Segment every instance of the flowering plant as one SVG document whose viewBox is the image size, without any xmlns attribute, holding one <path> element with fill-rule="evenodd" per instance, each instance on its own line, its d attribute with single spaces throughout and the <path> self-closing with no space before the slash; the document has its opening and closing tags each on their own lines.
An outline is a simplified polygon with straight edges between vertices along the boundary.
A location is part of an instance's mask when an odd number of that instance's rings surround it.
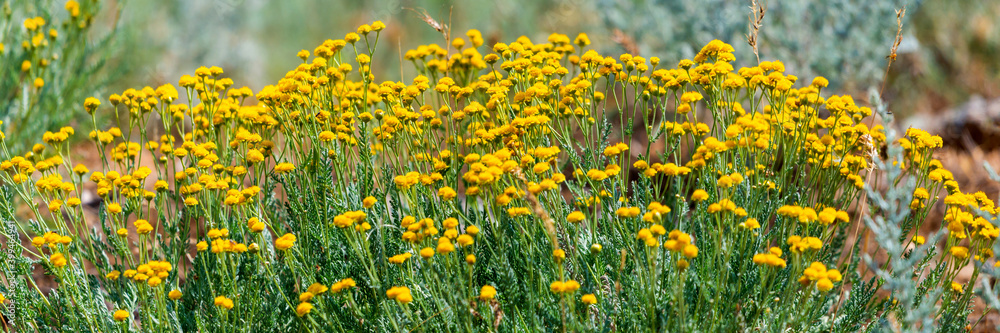
<svg viewBox="0 0 1000 333">
<path fill-rule="evenodd" d="M 674 66 L 626 53 L 616 58 L 588 50 L 588 36 L 551 35 L 543 44 L 522 38 L 484 50 L 481 34 L 475 29 L 445 45 L 422 45 L 404 54 L 420 75 L 405 81 L 377 81 L 372 72 L 381 21 L 298 54 L 303 63 L 260 92 L 236 87 L 219 67 L 200 68 L 174 85 L 127 90 L 104 101 L 89 97 L 83 103 L 84 112 L 117 114 L 124 129 L 96 122 L 88 135 L 103 157 L 99 166 L 74 165 L 67 141 L 74 127 L 46 133 L 30 153 L 3 150 L 0 171 L 5 248 L 0 266 L 3 315 L 18 329 L 92 331 L 593 331 L 782 330 L 855 331 L 890 325 L 965 327 L 974 289 L 953 280 L 963 267 L 974 266 L 973 282 L 992 256 L 997 208 L 983 193 L 965 194 L 932 154 L 942 140 L 915 128 L 901 136 L 870 121 L 873 111 L 848 96 L 821 96 L 828 80 L 819 77 L 804 85 L 777 60 L 735 70 L 732 46 L 716 40 Z M 882 235 L 889 214 L 897 235 L 879 241 L 903 249 L 875 263 L 854 240 L 868 231 Z M 941 191 L 947 191 L 946 239 L 909 235 L 919 230 Z M 906 188 L 903 207 L 884 205 L 880 182 Z M 94 218 L 79 199 L 87 187 L 102 199 Z M 904 272 L 917 286 L 905 291 L 891 281 Z M 57 285 L 46 293 L 37 286 L 42 269 Z M 27 219 L 16 213 L 15 197 L 30 208 Z M 909 312 L 920 303 L 934 311 Z M 940 295 L 941 301 L 922 302 L 929 295 Z"/>
</svg>

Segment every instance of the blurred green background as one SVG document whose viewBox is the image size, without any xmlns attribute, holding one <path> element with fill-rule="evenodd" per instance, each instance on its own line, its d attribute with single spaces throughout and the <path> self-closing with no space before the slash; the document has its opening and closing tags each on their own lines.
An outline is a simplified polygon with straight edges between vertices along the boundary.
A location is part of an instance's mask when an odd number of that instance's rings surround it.
<svg viewBox="0 0 1000 333">
<path fill-rule="evenodd" d="M 735 46 L 738 66 L 757 63 L 745 39 L 750 2 L 729 0 L 639 0 L 461 1 L 423 0 L 330 1 L 204 0 L 144 1 L 100 1 L 101 11 L 95 14 L 90 46 L 99 46 L 100 58 L 87 60 L 101 69 L 82 91 L 104 97 L 128 88 L 175 83 L 181 75 L 192 73 L 199 66 L 221 66 L 237 84 L 257 89 L 274 82 L 302 61 L 295 54 L 302 49 L 311 50 L 326 39 L 337 39 L 364 23 L 382 19 L 386 24 L 375 60 L 377 80 L 398 80 L 400 76 L 399 51 L 430 43 L 444 44 L 444 38 L 420 18 L 421 11 L 452 27 L 455 36 L 463 36 L 466 29 L 480 29 L 489 46 L 498 41 L 509 41 L 523 35 L 540 42 L 553 32 L 574 36 L 581 31 L 589 34 L 597 51 L 614 55 L 628 50 L 648 57 L 657 56 L 670 64 L 691 56 L 710 39 L 720 39 Z M 864 96 L 867 88 L 885 86 L 885 95 L 896 114 L 905 116 L 940 112 L 961 104 L 974 95 L 995 98 L 1000 95 L 1000 1 L 992 0 L 829 0 L 825 1 L 787 0 L 768 2 L 759 41 L 761 60 L 783 60 L 789 72 L 807 80 L 819 74 L 828 78 L 836 91 Z M 14 8 L 13 15 L 5 17 L 15 27 L 0 37 L 7 46 L 3 66 L 8 69 L 20 66 L 12 39 L 22 19 L 43 11 L 62 12 L 66 0 L 4 0 L 5 7 Z M 907 7 L 899 56 L 886 77 L 886 59 L 896 34 L 896 8 Z M 80 92 L 43 111 L 79 109 Z M 412 72 L 404 65 L 402 75 L 412 79 Z M 17 100 L 18 93 L 0 92 Z M 104 45 L 96 42 L 106 39 L 115 43 Z M 16 100 L 10 112 L 17 114 Z M 59 124 L 45 124 L 48 130 Z"/>
<path fill-rule="evenodd" d="M 327 38 L 338 39 L 359 25 L 380 19 L 389 25 L 380 46 L 381 79 L 399 79 L 398 52 L 421 44 L 444 43 L 443 37 L 419 18 L 418 11 L 425 11 L 440 22 L 450 24 L 458 37 L 471 27 L 482 31 L 488 45 L 500 40 L 508 41 L 523 35 L 542 42 L 550 33 L 588 33 L 599 51 L 618 54 L 633 47 L 646 57 L 656 55 L 670 63 L 691 56 L 710 39 L 720 39 L 737 47 L 737 62 L 745 66 L 756 62 L 745 40 L 750 2 L 726 0 L 675 1 L 667 0 L 444 1 L 406 1 L 402 0 L 350 1 L 181 0 L 175 1 L 129 3 L 124 16 L 132 34 L 143 63 L 122 87 L 173 81 L 201 65 L 220 65 L 236 80 L 256 89 L 275 81 L 301 61 L 294 54 L 301 49 L 310 50 Z M 887 0 L 883 1 L 841 0 L 818 1 L 788 0 L 768 2 L 760 37 L 761 60 L 781 59 L 791 72 L 803 78 L 824 75 L 841 91 L 857 93 L 882 84 L 888 54 L 896 33 L 896 8 L 907 7 L 898 61 L 892 67 L 885 89 L 898 114 L 936 111 L 964 102 L 971 95 L 998 96 L 1000 76 L 1000 0 Z"/>
</svg>

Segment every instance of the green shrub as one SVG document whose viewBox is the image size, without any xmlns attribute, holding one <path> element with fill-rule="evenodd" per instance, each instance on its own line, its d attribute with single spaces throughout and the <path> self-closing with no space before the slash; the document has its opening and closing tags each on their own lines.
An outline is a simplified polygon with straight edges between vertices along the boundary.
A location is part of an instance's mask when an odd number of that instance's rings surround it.
<svg viewBox="0 0 1000 333">
<path fill-rule="evenodd" d="M 0 102 L 0 128 L 8 134 L 7 143 L 12 149 L 23 150 L 29 142 L 37 140 L 36 135 L 47 130 L 57 130 L 74 120 L 85 119 L 71 109 L 70 105 L 96 93 L 114 77 L 106 70 L 108 62 L 115 59 L 117 21 L 111 22 L 112 30 L 95 39 L 95 18 L 101 13 L 102 7 L 100 2 L 92 0 L 71 0 L 66 2 L 44 1 L 5 1 L 0 16 Z"/>
<path fill-rule="evenodd" d="M 872 123 L 873 111 L 847 96 L 821 96 L 828 79 L 799 80 L 776 61 L 735 70 L 733 47 L 716 39 L 676 65 L 623 53 L 616 59 L 587 49 L 589 38 L 553 34 L 542 44 L 523 38 L 482 53 L 483 39 L 475 29 L 450 42 L 451 48 L 426 44 L 403 54 L 421 75 L 405 82 L 375 80 L 373 55 L 383 24 L 377 22 L 298 54 L 304 62 L 275 84 L 256 92 L 235 86 L 218 67 L 203 68 L 171 85 L 127 90 L 102 102 L 91 97 L 82 102 L 97 127 L 88 134 L 104 157 L 100 166 L 74 165 L 66 140 L 77 132 L 70 127 L 41 137 L 47 146 L 27 155 L 4 146 L 0 171 L 5 247 L 0 263 L 4 315 L 17 329 L 47 331 L 765 331 L 963 330 L 975 290 L 954 280 L 959 271 L 972 265 L 974 282 L 997 237 L 994 203 L 981 193 L 964 194 L 933 154 L 941 139 L 914 128 L 901 135 Z M 943 190 L 948 210 L 941 233 L 914 236 Z M 852 240 L 870 232 L 888 256 L 876 263 Z M 96 217 L 86 213 L 79 197 L 86 184 L 103 200 Z M 128 115 L 127 128 L 117 128 L 95 121 L 98 114 Z M 40 271 L 54 280 L 57 286 L 45 293 L 38 286 Z M 17 201 L 31 208 L 30 220 L 16 217 Z M 971 212 L 986 212 L 991 219 L 974 219 Z"/>
</svg>

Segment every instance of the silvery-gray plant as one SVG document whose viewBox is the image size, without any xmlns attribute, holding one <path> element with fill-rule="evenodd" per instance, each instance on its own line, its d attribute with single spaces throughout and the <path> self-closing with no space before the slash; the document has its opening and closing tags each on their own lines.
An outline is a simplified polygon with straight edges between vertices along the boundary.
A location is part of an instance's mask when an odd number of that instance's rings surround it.
<svg viewBox="0 0 1000 333">
<path fill-rule="evenodd" d="M 883 190 L 868 184 L 864 186 L 870 207 L 863 220 L 870 229 L 876 243 L 886 253 L 886 262 L 880 262 L 867 253 L 864 257 L 865 261 L 882 282 L 882 288 L 891 292 L 893 298 L 877 330 L 884 331 L 922 332 L 947 331 L 938 318 L 940 311 L 938 301 L 944 293 L 937 282 L 940 277 L 932 272 L 926 273 L 931 258 L 935 256 L 935 245 L 947 229 L 941 230 L 928 236 L 925 244 L 908 247 L 908 232 L 904 226 L 911 212 L 908 204 L 912 199 L 916 186 L 914 178 L 906 174 L 901 165 L 904 160 L 904 148 L 895 143 L 899 136 L 893 126 L 887 126 L 885 132 L 887 147 L 886 159 L 873 153 L 873 163 L 887 182 L 897 186 L 888 186 Z M 873 108 L 886 124 L 892 124 L 893 116 L 881 100 L 878 93 L 872 89 L 870 96 Z"/>
<path fill-rule="evenodd" d="M 839 73 L 835 79 L 831 79 L 831 85 L 836 87 L 855 82 L 879 82 L 885 70 L 884 59 L 897 33 L 896 10 L 905 7 L 911 12 L 918 8 L 922 0 L 865 1 L 855 0 L 834 0 L 824 1 L 790 0 L 786 1 L 760 1 L 766 8 L 758 43 L 762 61 L 781 59 L 789 70 L 807 78 L 823 74 Z M 747 65 L 756 59 L 753 48 L 746 42 L 751 1 L 711 0 L 686 1 L 676 0 L 596 0 L 607 28 L 620 30 L 635 41 L 641 54 L 668 55 L 672 58 L 691 58 L 706 41 L 720 39 L 735 46 L 735 57 Z M 915 46 L 914 38 L 905 38 L 900 53 Z M 901 21 L 905 29 L 907 16 Z"/>
</svg>

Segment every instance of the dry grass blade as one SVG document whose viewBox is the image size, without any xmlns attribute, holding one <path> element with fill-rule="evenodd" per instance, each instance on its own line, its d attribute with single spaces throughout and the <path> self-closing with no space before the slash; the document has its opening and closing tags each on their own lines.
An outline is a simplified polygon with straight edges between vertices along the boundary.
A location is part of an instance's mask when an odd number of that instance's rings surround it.
<svg viewBox="0 0 1000 333">
<path fill-rule="evenodd" d="M 554 221 L 547 211 L 545 211 L 544 207 L 537 197 L 528 191 L 525 197 L 533 213 L 542 221 L 546 231 L 552 243 L 554 249 L 561 249 L 558 239 Z M 512 171 L 515 176 L 523 182 L 527 183 L 527 180 L 524 176 L 520 168 L 514 168 Z"/>
<path fill-rule="evenodd" d="M 504 316 L 502 309 L 499 304 L 499 303 L 492 299 L 490 305 L 494 313 L 494 319 L 493 326 L 494 330 L 497 330 Z"/>
<path fill-rule="evenodd" d="M 426 10 L 422 8 L 417 9 L 409 8 L 405 8 L 414 12 L 418 17 L 434 29 L 439 32 L 447 39 L 449 38 L 450 32 L 448 25 L 440 23 L 428 14 Z"/>
<path fill-rule="evenodd" d="M 905 17 L 906 9 L 905 5 L 903 8 L 896 10 L 897 30 L 895 38 L 889 54 L 886 58 L 888 61 L 882 82 L 882 86 L 879 93 L 881 97 L 884 91 L 885 85 L 888 78 L 889 69 L 897 57 L 897 51 L 900 44 L 902 40 L 902 19 Z"/>
<path fill-rule="evenodd" d="M 748 33 L 746 37 L 748 43 L 752 48 L 759 64 L 758 38 L 759 32 L 762 25 L 762 21 L 766 12 L 766 6 L 762 5 L 756 0 L 752 0 L 750 15 L 748 14 L 749 23 L 748 24 Z"/>
<path fill-rule="evenodd" d="M 637 44 L 634 39 L 629 36 L 619 29 L 613 29 L 611 37 L 612 41 L 618 44 L 627 52 L 633 55 L 639 55 L 639 49 Z"/>
</svg>

